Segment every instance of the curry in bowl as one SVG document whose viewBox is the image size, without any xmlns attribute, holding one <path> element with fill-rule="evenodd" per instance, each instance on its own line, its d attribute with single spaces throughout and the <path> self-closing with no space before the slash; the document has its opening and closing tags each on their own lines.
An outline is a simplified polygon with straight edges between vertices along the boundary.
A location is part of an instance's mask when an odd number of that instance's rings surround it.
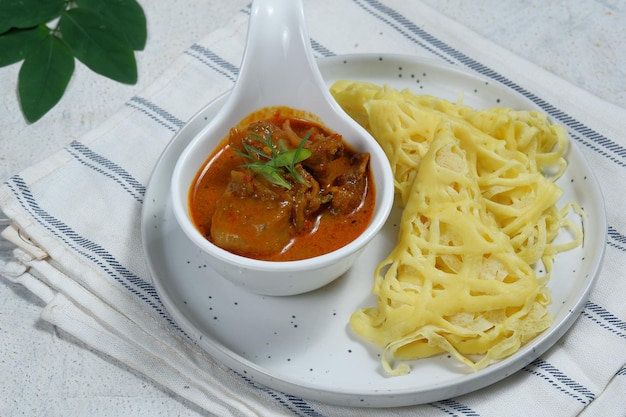
<svg viewBox="0 0 626 417">
<path fill-rule="evenodd" d="M 368 226 L 374 213 L 375 189 L 370 168 L 370 154 L 356 151 L 345 142 L 340 134 L 331 131 L 311 114 L 286 107 L 263 108 L 248 116 L 232 129 L 206 161 L 196 175 L 189 194 L 189 210 L 193 223 L 203 236 L 216 245 L 232 253 L 255 259 L 271 261 L 291 261 L 311 258 L 331 252 L 348 244 L 359 236 Z"/>
</svg>

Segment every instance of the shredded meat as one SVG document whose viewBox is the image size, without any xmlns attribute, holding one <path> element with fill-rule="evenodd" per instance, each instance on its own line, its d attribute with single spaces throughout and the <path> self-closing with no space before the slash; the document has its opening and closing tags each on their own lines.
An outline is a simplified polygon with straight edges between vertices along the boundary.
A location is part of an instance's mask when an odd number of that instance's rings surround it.
<svg viewBox="0 0 626 417">
<path fill-rule="evenodd" d="M 325 185 L 329 185 L 332 181 L 331 163 L 341 157 L 344 152 L 344 145 L 341 136 L 337 135 L 323 136 L 322 134 L 311 138 L 304 146 L 312 152 L 311 156 L 307 160 L 303 161 L 303 166 L 309 170 Z"/>
<path fill-rule="evenodd" d="M 366 176 L 370 158 L 369 154 L 361 153 L 354 155 L 351 159 L 350 169 L 336 177 L 330 189 L 333 196 L 331 204 L 332 213 L 343 214 L 351 213 L 359 207 L 367 190 L 367 185 Z"/>
</svg>

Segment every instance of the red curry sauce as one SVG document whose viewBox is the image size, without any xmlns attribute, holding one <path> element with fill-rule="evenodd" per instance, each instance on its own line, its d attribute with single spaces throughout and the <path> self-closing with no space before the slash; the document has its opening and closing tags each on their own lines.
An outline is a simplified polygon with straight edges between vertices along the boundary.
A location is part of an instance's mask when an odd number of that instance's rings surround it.
<svg viewBox="0 0 626 417">
<path fill-rule="evenodd" d="M 286 261 L 305 259 L 328 253 L 350 243 L 366 229 L 373 215 L 375 198 L 374 185 L 369 167 L 369 154 L 358 153 L 348 146 L 339 135 L 329 131 L 318 123 L 300 118 L 289 108 L 280 107 L 258 120 L 233 128 L 228 136 L 207 160 L 195 179 L 189 195 L 191 216 L 197 228 L 207 239 L 229 251 L 244 256 L 261 260 Z M 285 178 L 292 184 L 290 189 L 272 183 L 262 176 L 242 167 L 247 160 L 236 153 L 235 149 L 243 150 L 243 142 L 251 143 L 250 131 L 264 135 L 271 131 L 271 138 L 294 149 L 308 133 L 304 146 L 311 151 L 311 156 L 297 165 L 298 171 L 306 178 L 306 184 L 299 183 L 287 174 Z"/>
</svg>

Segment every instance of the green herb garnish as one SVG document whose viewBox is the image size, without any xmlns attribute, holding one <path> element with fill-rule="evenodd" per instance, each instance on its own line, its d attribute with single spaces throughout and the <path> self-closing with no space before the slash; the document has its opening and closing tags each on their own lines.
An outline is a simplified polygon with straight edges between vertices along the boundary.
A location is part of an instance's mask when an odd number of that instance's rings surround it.
<svg viewBox="0 0 626 417">
<path fill-rule="evenodd" d="M 303 138 L 296 149 L 287 149 L 281 141 L 278 145 L 273 143 L 271 131 L 266 135 L 266 138 L 254 133 L 249 136 L 250 139 L 260 142 L 263 146 L 261 150 L 243 140 L 243 147 L 245 152 L 235 149 L 236 154 L 252 162 L 240 165 L 240 167 L 248 168 L 255 173 L 263 176 L 272 183 L 283 187 L 291 190 L 291 186 L 284 176 L 288 174 L 299 183 L 306 184 L 307 182 L 295 168 L 296 164 L 305 160 L 311 155 L 311 151 L 303 147 L 305 143 L 311 135 L 311 131 Z M 264 150 L 268 149 L 269 153 Z"/>
</svg>

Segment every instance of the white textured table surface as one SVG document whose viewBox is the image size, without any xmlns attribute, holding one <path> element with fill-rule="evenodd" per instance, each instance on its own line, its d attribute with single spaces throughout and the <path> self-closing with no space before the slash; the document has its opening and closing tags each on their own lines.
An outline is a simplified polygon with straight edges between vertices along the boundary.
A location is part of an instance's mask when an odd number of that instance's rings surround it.
<svg viewBox="0 0 626 417">
<path fill-rule="evenodd" d="M 200 410 L 153 385 L 150 381 L 91 351 L 37 318 L 40 310 L 37 300 L 25 290 L 2 280 L 0 286 L 0 417 L 37 415 L 66 416 L 191 416 L 204 415 Z M 213 0 L 195 1 L 173 0 L 167 3 L 142 1 L 149 22 L 149 39 L 145 51 L 138 53 L 139 81 L 135 86 L 122 85 L 93 74 L 80 64 L 62 101 L 37 124 L 27 125 L 20 112 L 15 90 L 18 65 L 0 69 L 0 181 L 55 152 L 101 123 L 161 74 L 168 64 L 196 40 L 222 25 L 241 8 L 248 4 L 249 0 Z M 626 108 L 626 3 L 619 1 L 582 0 L 575 2 L 560 0 L 509 1 L 493 0 L 422 0 L 427 4 L 501 46 L 612 103 Z"/>
</svg>

